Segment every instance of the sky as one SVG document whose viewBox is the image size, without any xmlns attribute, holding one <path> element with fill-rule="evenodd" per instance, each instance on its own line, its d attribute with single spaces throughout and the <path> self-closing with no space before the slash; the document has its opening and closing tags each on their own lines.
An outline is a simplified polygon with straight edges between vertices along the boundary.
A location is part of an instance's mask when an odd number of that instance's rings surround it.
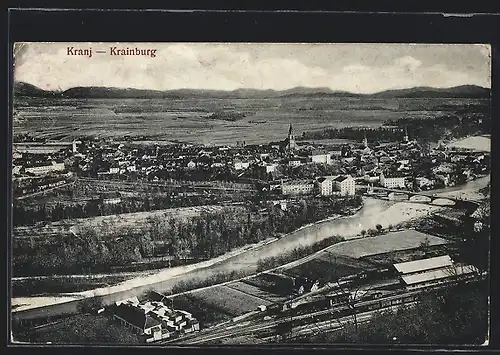
<svg viewBox="0 0 500 355">
<path fill-rule="evenodd" d="M 469 84 L 490 87 L 490 47 L 486 45 L 475 45 L 373 44 L 277 44 L 193 43 L 24 43 L 15 50 L 14 67 L 14 80 L 29 83 L 47 90 L 64 90 L 77 86 L 98 86 L 163 90 L 186 88 L 199 89 L 231 90 L 246 88 L 283 90 L 299 86 L 308 87 L 327 87 L 331 89 L 359 93 L 372 93 L 390 89 L 399 89 L 420 86 L 443 88 Z M 111 46 L 124 49 L 128 48 L 156 49 L 156 56 L 109 56 Z M 93 57 L 67 55 L 67 46 L 83 49 L 93 47 Z M 96 54 L 95 50 L 106 50 L 107 54 Z"/>
</svg>

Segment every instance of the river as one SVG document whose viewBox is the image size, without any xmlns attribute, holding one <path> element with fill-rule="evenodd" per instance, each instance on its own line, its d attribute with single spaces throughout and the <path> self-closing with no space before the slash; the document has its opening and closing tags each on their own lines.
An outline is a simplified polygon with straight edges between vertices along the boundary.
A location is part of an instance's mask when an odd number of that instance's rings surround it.
<svg viewBox="0 0 500 355">
<path fill-rule="evenodd" d="M 161 271 L 156 274 L 135 278 L 111 287 L 86 291 L 76 294 L 67 295 L 70 302 L 76 296 L 80 298 L 96 296 L 102 296 L 105 303 L 111 303 L 124 298 L 139 295 L 149 290 L 154 289 L 160 292 L 170 292 L 174 286 L 180 282 L 204 280 L 218 274 L 234 271 L 243 272 L 250 274 L 256 272 L 259 260 L 285 253 L 299 246 L 311 245 L 319 241 L 334 235 L 340 235 L 347 239 L 358 236 L 361 231 L 375 228 L 376 223 L 386 227 L 390 224 L 395 225 L 411 219 L 423 217 L 434 211 L 438 210 L 442 207 L 415 203 L 388 201 L 365 197 L 363 206 L 355 215 L 326 220 L 315 224 L 306 226 L 270 243 L 245 251 L 204 267 L 192 265 L 184 271 L 180 270 L 177 274 L 169 272 L 174 270 Z M 490 175 L 460 186 L 437 190 L 440 195 L 464 191 L 475 191 L 486 186 L 490 180 Z M 27 304 L 22 308 L 26 309 L 44 306 L 36 301 L 37 297 L 13 299 L 13 304 Z M 49 308 L 73 309 L 76 307 L 68 305 L 53 305 Z"/>
</svg>

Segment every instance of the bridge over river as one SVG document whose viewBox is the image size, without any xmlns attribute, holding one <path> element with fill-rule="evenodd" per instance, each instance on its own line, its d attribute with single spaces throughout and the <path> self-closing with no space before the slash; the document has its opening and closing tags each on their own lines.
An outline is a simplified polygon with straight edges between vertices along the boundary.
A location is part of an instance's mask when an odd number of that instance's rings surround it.
<svg viewBox="0 0 500 355">
<path fill-rule="evenodd" d="M 430 204 L 438 206 L 445 206 L 460 209 L 466 209 L 472 211 L 476 209 L 480 205 L 481 201 L 470 199 L 463 199 L 458 197 L 442 196 L 442 193 L 434 191 L 424 191 L 419 192 L 397 189 L 393 189 L 382 187 L 363 185 L 356 185 L 357 189 L 365 188 L 374 191 L 387 192 L 388 196 L 392 193 L 402 195 L 404 200 L 408 200 L 410 202 Z"/>
</svg>

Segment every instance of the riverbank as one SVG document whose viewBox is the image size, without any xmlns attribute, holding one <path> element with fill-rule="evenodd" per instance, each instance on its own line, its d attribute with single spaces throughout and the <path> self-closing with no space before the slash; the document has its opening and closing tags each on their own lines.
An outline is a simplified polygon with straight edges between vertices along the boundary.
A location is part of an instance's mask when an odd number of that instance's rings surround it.
<svg viewBox="0 0 500 355">
<path fill-rule="evenodd" d="M 201 268 L 205 268 L 223 261 L 227 259 L 274 241 L 277 238 L 269 238 L 258 243 L 244 246 L 233 250 L 225 254 L 213 259 L 194 264 L 165 269 L 158 271 L 153 270 L 146 275 L 141 275 L 125 281 L 113 286 L 99 288 L 86 291 L 70 293 L 63 293 L 57 296 L 46 296 L 20 297 L 12 298 L 11 303 L 13 312 L 34 308 L 47 306 L 51 304 L 55 304 L 73 301 L 82 299 L 131 289 L 151 283 L 155 283 L 166 279 L 170 279 L 182 274 Z"/>
<path fill-rule="evenodd" d="M 466 200 L 479 201 L 487 197 L 479 191 L 488 186 L 491 180 L 491 175 L 487 175 L 479 178 L 475 180 L 470 181 L 463 185 L 436 190 L 434 191 L 438 197 L 462 198 L 460 199 Z"/>
<path fill-rule="evenodd" d="M 327 219 L 301 228 L 278 239 L 269 239 L 257 244 L 242 247 L 217 258 L 200 263 L 163 270 L 152 275 L 134 278 L 113 286 L 75 293 L 61 294 L 57 297 L 24 297 L 12 299 L 12 305 L 16 307 L 13 312 L 59 303 L 67 302 L 95 296 L 102 296 L 148 288 L 156 288 L 164 292 L 169 292 L 177 283 L 206 278 L 222 273 L 239 272 L 249 273 L 256 272 L 259 260 L 279 255 L 290 251 L 299 246 L 306 246 L 314 244 L 333 235 L 339 235 L 347 239 L 354 238 L 360 234 L 361 230 L 373 228 L 379 223 L 386 227 L 390 224 L 395 225 L 404 221 L 425 216 L 432 211 L 439 209 L 439 207 L 412 203 L 382 201 L 370 198 L 365 198 L 363 207 L 354 215 L 345 217 L 333 216 Z"/>
</svg>

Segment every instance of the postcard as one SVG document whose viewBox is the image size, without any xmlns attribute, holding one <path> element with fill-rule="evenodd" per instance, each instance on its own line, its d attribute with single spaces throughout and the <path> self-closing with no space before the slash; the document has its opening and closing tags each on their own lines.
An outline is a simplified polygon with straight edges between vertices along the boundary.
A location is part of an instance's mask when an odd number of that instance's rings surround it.
<svg viewBox="0 0 500 355">
<path fill-rule="evenodd" d="M 491 88 L 491 48 L 484 44 L 267 43 L 71 43 L 28 42 L 14 44 L 12 139 L 12 218 L 11 339 L 14 344 L 51 344 L 159 346 L 343 344 L 486 345 L 489 337 L 489 291 Z"/>
</svg>

